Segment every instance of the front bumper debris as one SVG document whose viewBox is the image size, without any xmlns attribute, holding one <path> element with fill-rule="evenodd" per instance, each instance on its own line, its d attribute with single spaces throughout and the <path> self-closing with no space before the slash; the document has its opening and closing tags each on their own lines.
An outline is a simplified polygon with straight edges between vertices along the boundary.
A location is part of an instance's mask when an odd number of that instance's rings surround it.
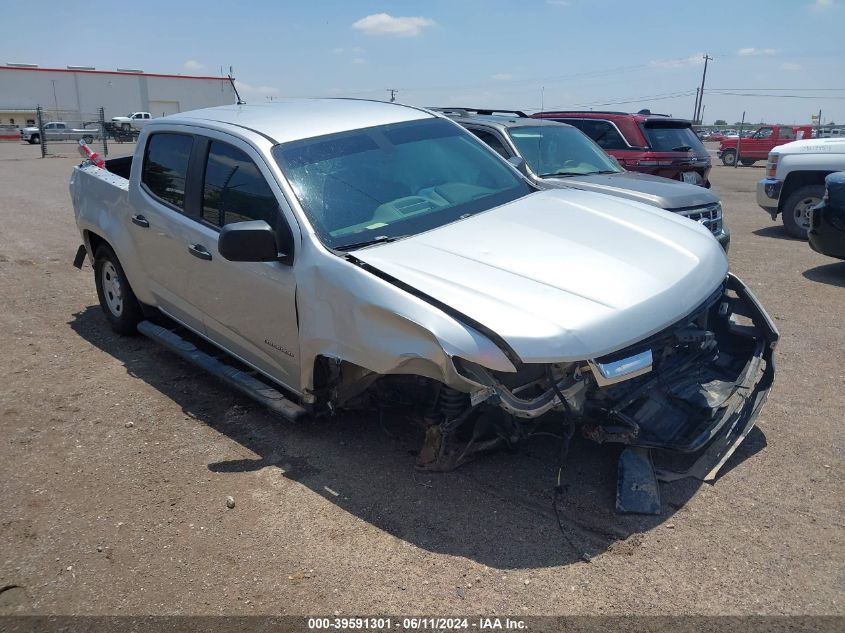
<svg viewBox="0 0 845 633">
<path fill-rule="evenodd" d="M 585 437 L 599 443 L 620 443 L 637 450 L 625 451 L 620 462 L 618 510 L 650 513 L 660 506 L 657 487 L 649 484 L 650 479 L 668 481 L 690 477 L 710 482 L 749 433 L 773 385 L 775 369 L 773 352 L 779 336 L 776 327 L 747 286 L 731 274 L 723 286 L 698 309 L 677 324 L 624 351 L 565 367 L 551 365 L 524 385 L 504 384 L 505 377 L 455 358 L 457 372 L 483 387 L 472 398 L 500 408 L 521 428 L 536 427 L 536 419 L 547 414 L 561 414 L 578 425 Z M 642 493 L 646 489 L 655 491 L 646 498 Z"/>
</svg>

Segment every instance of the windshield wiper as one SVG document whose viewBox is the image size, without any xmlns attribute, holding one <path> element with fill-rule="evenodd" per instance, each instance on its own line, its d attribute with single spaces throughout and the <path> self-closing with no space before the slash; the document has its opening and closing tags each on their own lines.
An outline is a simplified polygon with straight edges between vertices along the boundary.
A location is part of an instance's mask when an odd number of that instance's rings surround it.
<svg viewBox="0 0 845 633">
<path fill-rule="evenodd" d="M 371 239 L 335 247 L 336 250 L 347 251 L 374 245 L 396 241 L 407 236 L 394 236 L 380 235 Z"/>
<path fill-rule="evenodd" d="M 689 152 L 692 148 L 693 147 L 687 145 L 682 145 L 671 149 L 670 151 Z"/>
<path fill-rule="evenodd" d="M 585 175 L 581 172 L 577 172 L 562 170 L 556 172 L 544 173 L 540 174 L 540 178 L 551 177 L 570 176 L 581 175 Z"/>
</svg>

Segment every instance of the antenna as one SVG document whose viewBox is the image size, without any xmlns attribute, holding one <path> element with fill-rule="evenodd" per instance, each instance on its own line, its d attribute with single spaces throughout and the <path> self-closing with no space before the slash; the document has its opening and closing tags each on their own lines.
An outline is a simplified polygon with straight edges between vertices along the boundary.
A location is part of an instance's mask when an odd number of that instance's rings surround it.
<svg viewBox="0 0 845 633">
<path fill-rule="evenodd" d="M 239 105 L 244 105 L 247 103 L 243 100 L 242 100 L 235 85 L 234 80 L 231 74 L 231 66 L 230 68 L 230 72 L 227 76 L 235 93 L 237 99 L 236 104 Z"/>
<path fill-rule="evenodd" d="M 397 89 L 387 89 L 387 90 L 390 94 L 390 101 L 391 103 L 395 102 L 396 98 L 395 96 L 398 91 Z"/>
</svg>

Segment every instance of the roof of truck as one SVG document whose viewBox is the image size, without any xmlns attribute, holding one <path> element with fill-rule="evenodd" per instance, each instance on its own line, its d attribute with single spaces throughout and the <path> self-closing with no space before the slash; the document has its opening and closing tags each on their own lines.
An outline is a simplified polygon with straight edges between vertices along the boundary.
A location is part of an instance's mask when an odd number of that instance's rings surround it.
<svg viewBox="0 0 845 633">
<path fill-rule="evenodd" d="M 156 122 L 196 124 L 203 121 L 227 124 L 255 131 L 275 143 L 281 143 L 381 125 L 431 118 L 432 114 L 419 108 L 378 101 L 339 98 L 335 99 L 282 99 L 260 104 L 221 106 L 184 112 L 154 120 L 150 125 Z"/>
</svg>

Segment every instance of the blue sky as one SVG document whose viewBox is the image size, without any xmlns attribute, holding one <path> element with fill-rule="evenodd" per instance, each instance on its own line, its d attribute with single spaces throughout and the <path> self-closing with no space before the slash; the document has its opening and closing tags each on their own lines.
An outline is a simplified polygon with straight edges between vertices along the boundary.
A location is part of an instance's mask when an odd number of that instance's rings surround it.
<svg viewBox="0 0 845 633">
<path fill-rule="evenodd" d="M 216 74 L 232 65 L 247 102 L 292 96 L 345 96 L 386 99 L 388 87 L 398 89 L 397 100 L 411 104 L 531 109 L 579 106 L 636 111 L 642 107 L 691 118 L 695 89 L 701 80 L 703 53 L 714 57 L 708 68 L 704 122 L 719 118 L 738 121 L 744 109 L 750 122 L 805 121 L 821 108 L 824 119 L 845 123 L 845 0 L 689 1 L 545 0 L 430 0 L 425 2 L 312 0 L 308 2 L 213 2 L 144 0 L 140 2 L 63 2 L 33 10 L 24 3 L 7 5 L 0 23 L 0 62 L 29 62 L 45 66 L 92 65 L 100 69 L 130 67 L 152 72 Z M 20 28 L 41 12 L 51 18 L 36 28 Z M 768 94 L 785 96 L 744 96 L 718 93 Z"/>
</svg>

